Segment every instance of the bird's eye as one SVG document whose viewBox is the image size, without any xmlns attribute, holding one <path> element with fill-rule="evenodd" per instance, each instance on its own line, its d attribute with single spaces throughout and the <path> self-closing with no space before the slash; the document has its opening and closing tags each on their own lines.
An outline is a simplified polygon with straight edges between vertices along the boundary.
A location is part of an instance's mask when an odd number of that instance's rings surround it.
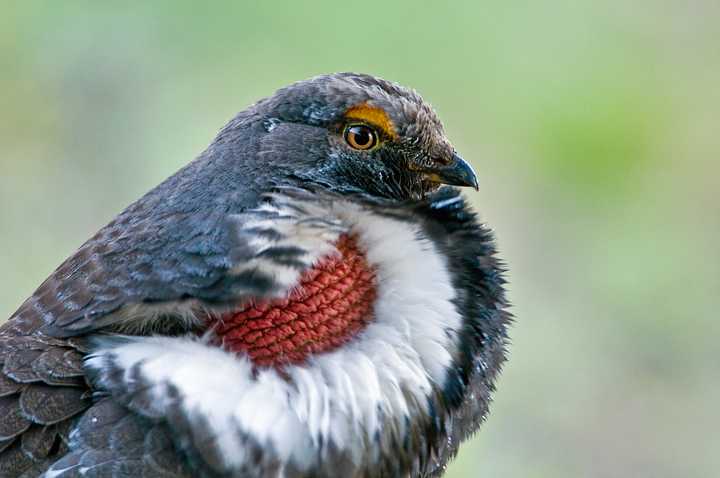
<svg viewBox="0 0 720 478">
<path fill-rule="evenodd" d="M 377 143 L 378 137 L 376 131 L 369 127 L 361 124 L 356 124 L 347 126 L 344 132 L 344 137 L 347 143 L 353 148 L 359 150 L 368 150 L 374 147 Z"/>
</svg>

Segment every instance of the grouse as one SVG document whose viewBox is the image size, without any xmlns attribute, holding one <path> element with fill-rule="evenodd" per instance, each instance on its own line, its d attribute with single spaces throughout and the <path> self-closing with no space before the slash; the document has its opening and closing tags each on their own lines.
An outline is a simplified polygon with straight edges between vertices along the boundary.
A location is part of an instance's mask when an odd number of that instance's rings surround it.
<svg viewBox="0 0 720 478">
<path fill-rule="evenodd" d="M 503 265 L 497 257 L 493 234 L 477 217 L 457 186 L 479 187 L 474 172 L 451 145 L 434 110 L 414 91 L 367 74 L 344 73 L 321 76 L 287 86 L 236 115 L 201 155 L 123 211 L 60 265 L 0 328 L 0 477 L 429 477 L 440 476 L 462 442 L 475 431 L 486 416 L 495 381 L 505 359 L 510 316 L 504 292 Z"/>
</svg>

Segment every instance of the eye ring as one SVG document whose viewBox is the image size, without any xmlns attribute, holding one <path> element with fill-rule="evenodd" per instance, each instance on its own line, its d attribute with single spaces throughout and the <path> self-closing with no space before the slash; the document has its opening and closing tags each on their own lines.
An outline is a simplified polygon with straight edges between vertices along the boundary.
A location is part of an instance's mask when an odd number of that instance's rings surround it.
<svg viewBox="0 0 720 478">
<path fill-rule="evenodd" d="M 374 129 L 364 124 L 348 124 L 345 129 L 343 136 L 348 145 L 354 149 L 364 151 L 370 150 L 378 144 L 378 134 Z"/>
</svg>

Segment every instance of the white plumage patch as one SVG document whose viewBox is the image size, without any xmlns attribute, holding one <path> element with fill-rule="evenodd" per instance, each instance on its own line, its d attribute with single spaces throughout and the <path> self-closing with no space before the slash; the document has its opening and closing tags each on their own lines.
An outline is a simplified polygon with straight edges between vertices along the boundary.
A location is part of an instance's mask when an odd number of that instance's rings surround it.
<svg viewBox="0 0 720 478">
<path fill-rule="evenodd" d="M 310 267 L 322 257 L 335 251 L 333 244 L 344 230 L 344 226 L 332 218 L 328 218 L 320 205 L 313 203 L 303 203 L 301 207 L 291 204 L 285 196 L 269 195 L 274 201 L 231 218 L 238 224 L 238 234 L 242 236 L 242 242 L 252 249 L 254 258 L 236 266 L 230 273 L 239 274 L 245 271 L 258 270 L 271 277 L 275 284 L 273 296 L 282 296 L 300 279 L 300 271 L 295 267 L 288 266 L 263 257 L 263 253 L 275 248 L 293 247 L 301 249 L 305 252 L 296 259 L 306 267 Z M 257 234 L 259 232 L 272 232 L 272 235 Z"/>
<path fill-rule="evenodd" d="M 305 364 L 285 366 L 284 375 L 272 368 L 255 370 L 249 360 L 194 338 L 152 337 L 133 337 L 129 342 L 98 350 L 87 360 L 87 366 L 102 374 L 108 364 L 125 371 L 125 381 L 133 381 L 131 370 L 135 367 L 149 385 L 157 415 L 169 407 L 168 385 L 178 390 L 183 412 L 197 423 L 205 421 L 215 436 L 227 470 L 239 469 L 247 461 L 237 430 L 251 437 L 265 450 L 273 450 L 280 462 L 291 462 L 300 469 L 308 469 L 322 460 L 330 445 L 350 453 L 356 463 L 378 451 L 369 448 L 383 445 L 375 439 L 381 432 L 402 438 L 408 418 L 427 414 L 428 398 L 434 389 L 442 387 L 455 350 L 455 337 L 461 326 L 461 319 L 453 302 L 455 295 L 445 260 L 416 224 L 378 215 L 351 203 L 338 202 L 319 211 L 317 203 L 312 206 L 313 215 L 331 226 L 325 233 L 317 234 L 318 221 L 301 221 L 305 228 L 311 223 L 313 234 L 298 228 L 296 233 L 303 235 L 303 246 L 314 260 L 327 253 L 328 238 L 337 237 L 338 228 L 346 229 L 357 235 L 360 246 L 366 250 L 368 262 L 376 268 L 378 296 L 375 305 L 375 319 L 353 340 L 338 349 L 313 356 Z M 246 227 L 283 228 L 284 236 L 291 238 L 290 224 L 298 224 L 296 219 L 282 223 L 247 220 Z"/>
</svg>

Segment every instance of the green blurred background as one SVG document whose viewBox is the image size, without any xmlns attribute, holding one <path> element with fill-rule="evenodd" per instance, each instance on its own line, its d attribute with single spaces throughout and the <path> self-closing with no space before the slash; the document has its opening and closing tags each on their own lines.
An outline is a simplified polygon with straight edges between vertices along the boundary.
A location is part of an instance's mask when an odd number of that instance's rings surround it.
<svg viewBox="0 0 720 478">
<path fill-rule="evenodd" d="M 7 317 L 63 259 L 125 206 L 197 155 L 226 121 L 251 102 L 292 81 L 327 72 L 353 70 L 376 74 L 416 88 L 438 109 L 451 139 L 480 174 L 481 190 L 468 193 L 486 221 L 496 229 L 502 255 L 510 266 L 510 294 L 517 320 L 511 332 L 513 344 L 489 420 L 450 468 L 449 477 L 707 477 L 720 475 L 720 360 L 717 310 L 720 305 L 720 3 L 708 0 L 577 2 L 432 2 L 223 3 L 177 2 L 0 2 L 0 317 Z"/>
</svg>

